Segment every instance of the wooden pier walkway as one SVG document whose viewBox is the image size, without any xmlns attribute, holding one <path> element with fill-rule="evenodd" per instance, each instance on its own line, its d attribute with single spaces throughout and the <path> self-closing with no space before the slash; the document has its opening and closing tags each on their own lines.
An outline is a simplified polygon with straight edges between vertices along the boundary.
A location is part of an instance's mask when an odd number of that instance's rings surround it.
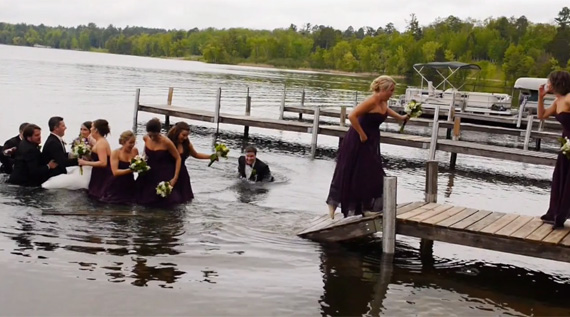
<svg viewBox="0 0 570 317">
<path fill-rule="evenodd" d="M 213 111 L 197 110 L 169 105 L 148 105 L 138 104 L 138 99 L 135 109 L 135 123 L 139 111 L 165 115 L 199 121 L 215 123 L 216 115 L 219 123 L 294 132 L 313 133 L 314 124 L 303 122 L 255 117 L 246 115 L 217 113 Z M 436 139 L 436 150 L 452 153 L 465 154 L 540 165 L 555 166 L 556 154 L 490 145 L 476 143 L 457 140 Z M 415 148 L 428 149 L 432 141 L 431 137 L 386 132 L 382 132 L 381 141 L 383 143 Z M 320 125 L 318 129 L 318 134 L 339 137 L 343 137 L 348 129 L 346 126 Z"/>
<path fill-rule="evenodd" d="M 570 227 L 566 227 L 560 230 L 553 230 L 551 224 L 546 224 L 536 217 L 511 214 L 436 203 L 416 202 L 411 202 L 398 205 L 396 213 L 396 234 L 472 247 L 553 260 L 565 262 L 570 262 Z M 366 217 L 358 216 L 342 218 L 342 214 L 337 213 L 332 221 L 328 214 L 318 217 L 308 224 L 305 230 L 298 233 L 300 237 L 323 242 L 337 242 L 366 236 L 382 231 L 383 215 L 378 215 Z"/>
</svg>

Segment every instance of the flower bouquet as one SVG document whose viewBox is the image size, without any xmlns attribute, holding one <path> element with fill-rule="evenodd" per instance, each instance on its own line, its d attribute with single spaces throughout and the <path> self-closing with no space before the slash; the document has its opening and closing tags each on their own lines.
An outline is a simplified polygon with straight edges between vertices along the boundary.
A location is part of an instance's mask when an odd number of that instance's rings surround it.
<svg viewBox="0 0 570 317">
<path fill-rule="evenodd" d="M 565 155 L 569 160 L 570 158 L 570 143 L 568 137 L 562 137 L 558 139 L 561 145 L 560 150 L 561 153 Z"/>
<path fill-rule="evenodd" d="M 173 188 L 169 181 L 163 181 L 161 182 L 160 182 L 156 188 L 156 194 L 164 198 L 171 194 Z"/>
<path fill-rule="evenodd" d="M 81 158 L 87 156 L 91 153 L 91 147 L 89 144 L 87 139 L 81 138 L 77 140 L 73 143 L 72 150 L 72 155 L 77 158 Z M 83 169 L 81 165 L 80 168 L 80 174 L 83 175 Z"/>
<path fill-rule="evenodd" d="M 151 167 L 147 165 L 146 159 L 145 158 L 138 155 L 131 159 L 131 161 L 129 167 L 132 171 L 139 174 L 140 175 L 146 172 L 151 169 Z"/>
<path fill-rule="evenodd" d="M 212 165 L 214 161 L 218 160 L 221 156 L 222 157 L 227 159 L 227 156 L 229 152 L 229 150 L 225 144 L 219 143 L 215 145 L 215 153 L 210 156 L 210 162 L 208 165 L 208 167 Z"/>
<path fill-rule="evenodd" d="M 404 111 L 409 117 L 410 118 L 416 118 L 420 116 L 421 116 L 423 110 L 421 106 L 421 103 L 417 103 L 416 100 L 412 99 L 409 103 L 405 105 Z M 400 133 L 402 133 L 407 122 L 404 122 L 400 128 Z"/>
</svg>

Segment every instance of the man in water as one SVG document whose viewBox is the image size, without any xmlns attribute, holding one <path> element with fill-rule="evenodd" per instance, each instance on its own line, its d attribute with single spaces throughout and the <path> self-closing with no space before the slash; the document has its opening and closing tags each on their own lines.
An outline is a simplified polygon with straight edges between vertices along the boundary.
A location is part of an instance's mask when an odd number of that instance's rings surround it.
<svg viewBox="0 0 570 317">
<path fill-rule="evenodd" d="M 259 182 L 266 181 L 271 183 L 274 179 L 267 164 L 256 158 L 257 153 L 257 149 L 253 146 L 250 145 L 245 148 L 245 155 L 240 156 L 238 160 L 238 172 L 240 177 L 252 181 Z"/>
</svg>

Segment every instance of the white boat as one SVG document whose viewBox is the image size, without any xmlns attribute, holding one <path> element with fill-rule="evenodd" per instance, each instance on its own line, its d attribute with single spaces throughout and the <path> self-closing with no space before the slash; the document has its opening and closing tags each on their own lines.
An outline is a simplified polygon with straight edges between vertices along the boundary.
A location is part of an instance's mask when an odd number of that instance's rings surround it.
<svg viewBox="0 0 570 317">
<path fill-rule="evenodd" d="M 421 87 L 408 87 L 404 95 L 401 96 L 396 103 L 402 106 L 413 100 L 421 102 L 424 109 L 429 110 L 439 106 L 440 111 L 448 111 L 453 103 L 456 112 L 472 113 L 490 115 L 496 115 L 511 116 L 516 113 L 511 108 L 511 96 L 503 93 L 470 92 L 461 90 L 465 83 L 458 87 L 456 87 L 448 80 L 461 70 L 473 70 L 480 71 L 481 69 L 479 65 L 456 62 L 432 62 L 428 63 L 415 64 L 413 68 L 421 77 Z M 422 72 L 425 69 L 434 69 L 442 78 L 441 82 L 434 86 L 433 82 L 427 79 Z M 447 70 L 448 74 L 441 73 L 443 70 Z"/>
</svg>

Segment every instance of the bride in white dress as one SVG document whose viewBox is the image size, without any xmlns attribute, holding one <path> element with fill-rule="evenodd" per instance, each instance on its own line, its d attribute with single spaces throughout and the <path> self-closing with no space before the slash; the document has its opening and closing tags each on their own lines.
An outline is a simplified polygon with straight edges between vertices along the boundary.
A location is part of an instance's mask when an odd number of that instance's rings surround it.
<svg viewBox="0 0 570 317">
<path fill-rule="evenodd" d="M 67 174 L 62 174 L 52 177 L 42 184 L 42 188 L 51 189 L 66 189 L 70 190 L 87 189 L 90 181 L 92 168 L 91 166 L 82 166 L 82 173 L 79 166 L 66 167 Z M 91 125 L 92 125 L 91 121 L 87 121 L 82 124 L 79 137 L 74 140 L 72 144 L 72 151 L 75 144 L 82 142 L 88 143 L 93 148 L 95 141 L 90 134 Z"/>
</svg>

